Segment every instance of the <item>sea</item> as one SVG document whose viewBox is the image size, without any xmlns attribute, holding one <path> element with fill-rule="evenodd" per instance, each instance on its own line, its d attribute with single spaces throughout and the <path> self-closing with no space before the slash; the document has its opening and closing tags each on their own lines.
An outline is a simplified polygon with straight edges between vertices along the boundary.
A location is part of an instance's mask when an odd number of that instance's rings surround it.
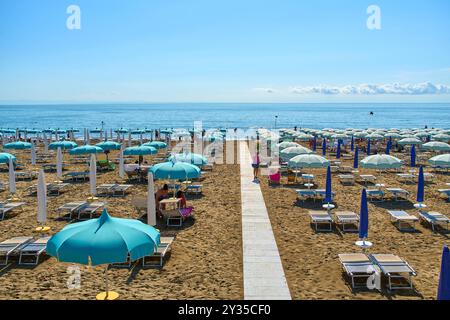
<svg viewBox="0 0 450 320">
<path fill-rule="evenodd" d="M 136 129 L 191 128 L 200 126 L 206 129 L 219 128 L 245 128 L 264 127 L 269 129 L 278 128 L 313 128 L 317 129 L 332 128 L 340 129 L 353 128 L 441 128 L 446 129 L 450 128 L 450 103 L 366 103 L 362 104 L 340 103 L 314 103 L 308 104 L 276 103 L 143 103 L 135 104 L 70 104 L 26 105 L 0 105 L 0 129 L 48 129 L 89 128 Z"/>
</svg>

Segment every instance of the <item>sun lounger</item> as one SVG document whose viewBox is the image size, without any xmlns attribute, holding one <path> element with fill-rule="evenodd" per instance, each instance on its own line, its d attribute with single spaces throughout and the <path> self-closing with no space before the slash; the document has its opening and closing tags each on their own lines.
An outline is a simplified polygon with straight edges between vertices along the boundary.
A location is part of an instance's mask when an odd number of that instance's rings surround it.
<svg viewBox="0 0 450 320">
<path fill-rule="evenodd" d="M 450 189 L 438 189 L 438 192 L 442 193 L 440 194 L 447 198 L 447 201 L 450 201 Z"/>
<path fill-rule="evenodd" d="M 359 175 L 359 177 L 364 184 L 367 185 L 369 183 L 375 183 L 376 179 L 377 178 L 373 175 Z"/>
<path fill-rule="evenodd" d="M 333 173 L 339 172 L 339 166 L 337 165 L 331 165 L 330 167 L 330 171 Z"/>
<path fill-rule="evenodd" d="M 140 215 L 143 210 L 146 215 L 147 207 L 147 198 L 145 197 L 134 197 L 131 201 L 131 203 L 137 211 L 139 216 L 139 220 L 143 215 L 144 214 Z"/>
<path fill-rule="evenodd" d="M 0 221 L 4 220 L 5 215 L 9 212 L 17 208 L 20 208 L 23 212 L 23 205 L 27 204 L 24 202 L 11 202 L 9 203 L 1 203 L 0 206 Z"/>
<path fill-rule="evenodd" d="M 404 211 L 396 211 L 388 210 L 388 214 L 389 213 L 391 217 L 391 221 L 397 224 L 398 229 L 401 231 L 414 231 L 416 230 L 415 225 L 415 223 L 420 220 L 415 216 L 411 215 Z M 402 227 L 402 225 L 407 225 L 407 227 Z"/>
<path fill-rule="evenodd" d="M 197 195 L 202 193 L 202 189 L 203 185 L 199 184 L 189 184 L 191 185 L 187 185 L 185 190 L 187 194 L 195 194 Z"/>
<path fill-rule="evenodd" d="M 333 220 L 330 214 L 326 211 L 309 211 L 308 213 L 310 217 L 311 221 L 311 224 L 313 224 L 317 233 L 318 231 L 331 232 L 332 230 L 332 226 Z"/>
<path fill-rule="evenodd" d="M 354 175 L 348 174 L 340 174 L 342 175 L 338 175 L 338 177 L 340 181 L 341 184 L 354 185 L 355 181 L 355 179 Z"/>
<path fill-rule="evenodd" d="M 414 174 L 406 173 L 400 173 L 396 174 L 402 182 L 407 183 L 415 183 L 416 176 Z"/>
<path fill-rule="evenodd" d="M 103 202 L 92 202 L 84 205 L 77 209 L 78 215 L 77 219 L 80 220 L 82 220 L 82 216 L 85 215 L 89 215 L 89 219 L 92 219 L 93 215 L 98 211 L 102 209 L 103 209 L 106 204 Z"/>
<path fill-rule="evenodd" d="M 338 256 L 341 264 L 346 274 L 350 279 L 352 288 L 367 288 L 367 282 L 368 278 L 375 274 L 377 271 L 374 266 L 372 262 L 366 254 L 360 253 L 353 253 L 349 254 L 339 254 Z M 361 279 L 361 281 L 356 281 L 357 279 Z"/>
<path fill-rule="evenodd" d="M 163 265 L 164 259 L 168 254 L 171 250 L 171 245 L 174 241 L 174 237 L 161 237 L 159 246 L 158 246 L 156 251 L 153 255 L 149 256 L 143 257 L 142 262 L 142 266 L 145 267 L 162 267 Z"/>
<path fill-rule="evenodd" d="M 53 184 L 49 184 L 47 187 L 47 191 L 48 195 L 57 195 L 59 196 L 64 189 L 70 185 L 67 183 L 55 183 Z"/>
<path fill-rule="evenodd" d="M 37 178 L 38 174 L 38 172 L 28 171 L 24 172 L 15 172 L 15 176 L 17 180 L 28 180 L 32 181 L 33 179 Z"/>
<path fill-rule="evenodd" d="M 318 199 L 323 201 L 325 199 L 326 195 L 326 190 L 324 189 L 315 189 L 316 195 L 316 196 Z M 335 192 L 332 192 L 332 200 L 336 194 Z"/>
<path fill-rule="evenodd" d="M 57 209 L 57 210 L 59 214 L 58 218 L 59 217 L 61 216 L 61 212 L 65 213 L 69 213 L 69 219 L 73 218 L 72 217 L 72 214 L 76 213 L 78 209 L 82 208 L 81 207 L 86 205 L 88 203 L 85 201 L 77 201 L 73 202 L 67 203 Z"/>
<path fill-rule="evenodd" d="M 309 190 L 303 189 L 298 189 L 300 190 L 296 190 L 298 197 L 297 195 L 297 200 L 304 202 L 309 199 L 313 199 L 315 202 L 316 198 L 316 194 L 315 190 L 307 189 Z"/>
<path fill-rule="evenodd" d="M 0 182 L 0 192 L 7 190 L 6 189 L 6 185 L 2 182 Z"/>
<path fill-rule="evenodd" d="M 409 196 L 409 192 L 401 188 L 386 188 L 386 190 L 392 194 L 394 201 L 405 201 L 409 200 L 406 198 Z"/>
<path fill-rule="evenodd" d="M 353 167 L 349 166 L 345 166 L 341 165 L 340 167 L 339 165 L 339 172 L 344 173 L 351 173 L 353 171 Z"/>
<path fill-rule="evenodd" d="M 32 237 L 16 237 L 8 239 L 2 242 L 0 242 L 0 255 L 2 259 L 0 262 L 0 265 L 6 265 L 8 264 L 8 260 L 11 254 L 12 254 L 18 249 L 26 244 L 32 240 Z"/>
<path fill-rule="evenodd" d="M 369 257 L 380 269 L 383 274 L 388 278 L 388 287 L 390 291 L 400 289 L 413 289 L 412 277 L 417 275 L 413 268 L 405 261 L 399 257 L 395 255 L 391 254 L 373 254 L 369 256 Z"/>
<path fill-rule="evenodd" d="M 20 248 L 18 251 L 20 255 L 19 258 L 19 265 L 36 265 L 39 263 L 39 259 L 40 255 L 46 252 L 46 246 L 48 241 L 51 237 L 43 237 L 28 243 Z M 23 260 L 31 259 L 31 261 L 25 261 Z"/>
<path fill-rule="evenodd" d="M 117 184 L 101 184 L 96 187 L 97 196 L 110 196 L 112 193 L 112 188 Z"/>
<path fill-rule="evenodd" d="M 433 182 L 434 178 L 434 175 L 432 173 L 426 172 L 424 174 L 424 181 L 427 182 Z"/>
<path fill-rule="evenodd" d="M 383 190 L 377 189 L 368 189 L 366 190 L 367 194 L 367 200 L 371 202 L 380 202 L 384 201 L 384 196 L 385 194 Z"/>
<path fill-rule="evenodd" d="M 63 175 L 68 177 L 73 181 L 79 181 L 77 180 L 86 181 L 89 177 L 89 172 L 88 171 L 84 172 L 68 172 Z"/>
<path fill-rule="evenodd" d="M 422 222 L 426 222 L 430 224 L 432 228 L 433 232 L 435 232 L 438 226 L 439 227 L 446 230 L 447 231 L 449 231 L 449 227 L 450 219 L 446 216 L 440 213 L 431 211 L 429 212 L 420 211 L 419 213 L 419 217 Z"/>
<path fill-rule="evenodd" d="M 115 185 L 114 185 L 111 191 L 112 191 L 112 196 L 125 196 L 127 191 L 133 185 L 123 184 L 117 184 Z"/>
<path fill-rule="evenodd" d="M 339 212 L 334 212 L 334 215 L 336 219 L 335 222 L 336 224 L 341 226 L 343 232 L 347 232 L 349 231 L 353 232 L 357 232 L 359 227 L 359 215 L 353 212 L 349 211 L 337 211 Z M 346 225 L 352 225 L 357 227 L 350 228 L 346 228 Z"/>
</svg>

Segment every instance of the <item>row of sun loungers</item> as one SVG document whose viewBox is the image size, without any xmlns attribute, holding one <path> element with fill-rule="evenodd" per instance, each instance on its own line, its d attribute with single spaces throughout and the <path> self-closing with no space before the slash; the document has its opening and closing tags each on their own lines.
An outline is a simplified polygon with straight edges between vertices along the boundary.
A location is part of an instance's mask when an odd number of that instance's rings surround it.
<svg viewBox="0 0 450 320">
<path fill-rule="evenodd" d="M 403 289 L 413 289 L 412 277 L 417 275 L 414 269 L 403 259 L 393 254 L 373 254 L 367 255 L 363 253 L 353 253 L 349 254 L 339 254 L 339 260 L 347 276 L 350 277 L 352 288 L 368 288 L 367 284 L 369 277 L 378 277 L 382 274 L 388 279 L 387 284 L 389 291 Z"/>
<path fill-rule="evenodd" d="M 97 195 L 102 196 L 125 196 L 127 191 L 133 185 L 115 184 L 104 184 L 97 186 L 96 191 L 97 189 Z"/>
<path fill-rule="evenodd" d="M 91 219 L 95 213 L 100 211 L 104 208 L 105 204 L 104 202 L 95 202 L 77 201 L 67 203 L 57 209 L 58 213 L 58 218 L 61 218 L 62 213 L 67 219 L 71 220 L 74 215 L 76 215 L 76 219 L 81 220 L 85 215 L 89 215 L 89 219 Z"/>
<path fill-rule="evenodd" d="M 59 196 L 70 184 L 68 183 L 47 183 L 47 194 L 50 195 L 57 195 Z M 37 184 L 36 184 L 29 187 L 25 190 L 30 196 L 33 195 L 37 194 Z"/>
<path fill-rule="evenodd" d="M 15 172 L 15 178 L 18 180 L 28 180 L 32 181 L 32 180 L 37 178 L 38 174 L 38 172 L 32 171 L 22 171 L 20 172 Z"/>
<path fill-rule="evenodd" d="M 303 202 L 309 199 L 316 200 L 323 200 L 325 197 L 325 189 L 298 189 L 300 190 L 296 190 L 298 196 L 298 200 Z M 334 196 L 335 194 L 333 191 L 332 195 Z"/>
<path fill-rule="evenodd" d="M 16 237 L 0 242 L 0 265 L 7 265 L 10 257 L 13 256 L 19 256 L 19 265 L 38 265 L 40 256 L 45 253 L 47 243 L 50 237 L 46 237 L 35 239 L 31 237 Z"/>
<path fill-rule="evenodd" d="M 67 177 L 73 181 L 86 181 L 89 177 L 89 171 L 85 171 L 87 172 L 68 172 L 63 175 L 66 177 Z"/>
<path fill-rule="evenodd" d="M 333 213 L 335 220 L 329 212 L 325 211 L 309 211 L 309 216 L 312 224 L 317 232 L 321 231 L 324 232 L 331 232 L 333 229 L 333 223 L 341 227 L 341 231 L 346 232 L 352 231 L 354 232 L 358 231 L 359 217 L 356 213 L 348 211 L 336 212 Z M 350 225 L 354 228 L 345 228 Z"/>
<path fill-rule="evenodd" d="M 12 202 L 8 203 L 0 203 L 0 221 L 4 220 L 5 217 L 7 213 L 15 209 L 19 208 L 23 210 L 23 206 L 27 203 L 23 202 Z"/>
</svg>

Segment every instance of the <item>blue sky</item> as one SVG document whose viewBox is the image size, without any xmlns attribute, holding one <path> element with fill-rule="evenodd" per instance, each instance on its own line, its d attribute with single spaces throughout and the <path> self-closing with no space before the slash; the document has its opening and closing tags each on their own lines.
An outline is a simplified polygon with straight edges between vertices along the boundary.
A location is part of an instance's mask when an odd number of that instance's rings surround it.
<svg viewBox="0 0 450 320">
<path fill-rule="evenodd" d="M 222 1 L 200 0 L 70 0 L 0 0 L 0 103 L 43 102 L 228 102 L 384 102 L 389 101 L 450 102 L 450 0 L 371 0 L 310 0 L 232 0 Z M 67 8 L 72 3 L 81 8 L 81 30 L 70 30 L 66 28 Z M 366 25 L 368 5 L 377 4 L 381 10 L 381 30 L 369 30 Z"/>
</svg>

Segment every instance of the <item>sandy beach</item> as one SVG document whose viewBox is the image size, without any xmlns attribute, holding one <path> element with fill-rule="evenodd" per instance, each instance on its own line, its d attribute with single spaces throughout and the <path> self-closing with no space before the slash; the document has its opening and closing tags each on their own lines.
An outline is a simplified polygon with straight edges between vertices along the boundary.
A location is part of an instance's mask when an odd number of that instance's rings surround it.
<svg viewBox="0 0 450 320">
<path fill-rule="evenodd" d="M 111 268 L 108 272 L 110 289 L 120 293 L 120 299 L 241 299 L 243 295 L 240 204 L 239 169 L 238 165 L 215 165 L 213 171 L 205 173 L 203 184 L 203 196 L 199 197 L 192 196 L 188 197 L 188 205 L 194 206 L 194 218 L 186 221 L 182 228 L 168 228 L 160 222 L 157 227 L 161 232 L 161 236 L 175 236 L 170 257 L 161 269 L 143 268 L 139 265 L 130 269 Z M 104 290 L 104 267 L 79 266 L 81 273 L 81 289 L 68 289 L 67 285 L 70 275 L 66 270 L 71 264 L 57 262 L 55 258 L 49 257 L 34 267 L 20 267 L 15 263 L 0 270 L 0 299 L 93 299 L 97 293 Z M 37 204 L 36 196 L 29 196 L 24 193 L 25 188 L 38 181 L 17 182 L 18 195 L 26 204 L 23 211 L 15 211 L 0 223 L 1 241 L 16 236 L 28 236 L 35 235 Z M 47 225 L 51 227 L 51 235 L 57 232 L 70 222 L 56 219 L 58 207 L 70 201 L 83 200 L 89 197 L 89 182 L 74 183 L 60 196 L 48 197 L 48 220 Z M 112 217 L 137 218 L 138 214 L 131 204 L 132 197 L 137 195 L 146 196 L 147 184 L 134 184 L 126 197 L 109 197 L 98 200 L 107 202 L 107 208 Z M 104 183 L 113 183 L 119 179 L 117 168 L 115 172 L 97 173 L 97 185 Z M 29 151 L 18 151 L 18 163 L 29 164 Z M 8 171 L 0 171 L 0 181 L 8 182 Z M 70 165 L 69 170 L 80 171 L 86 168 L 85 165 Z M 51 182 L 57 179 L 55 173 L 46 173 L 46 181 Z M 8 190 L 0 193 L 0 200 L 6 200 L 9 195 Z M 25 170 L 35 170 L 38 168 L 27 165 Z M 70 163 L 70 156 L 65 154 L 65 161 Z M 111 153 L 110 159 L 117 157 L 116 153 Z M 99 155 L 98 159 L 103 159 L 105 155 Z"/>
<path fill-rule="evenodd" d="M 417 185 L 401 183 L 394 173 L 379 173 L 375 170 L 359 169 L 359 174 L 374 174 L 377 178 L 377 183 L 381 183 L 388 187 L 400 187 L 410 192 L 409 202 L 386 201 L 378 203 L 369 203 L 369 240 L 374 244 L 368 253 L 394 253 L 405 259 L 416 271 L 418 275 L 414 279 L 415 292 L 400 290 L 390 293 L 385 290 L 381 293 L 377 291 L 359 290 L 353 291 L 344 277 L 338 255 L 342 253 L 356 253 L 361 251 L 354 243 L 358 237 L 357 233 L 343 233 L 335 229 L 333 233 L 315 232 L 310 223 L 308 210 L 322 210 L 320 201 L 300 203 L 296 201 L 297 196 L 295 189 L 306 188 L 301 185 L 295 185 L 275 187 L 268 186 L 267 179 L 263 179 L 261 185 L 285 272 L 293 299 L 432 299 L 436 297 L 442 250 L 443 245 L 449 242 L 448 235 L 432 232 L 430 228 L 416 223 L 417 233 L 401 232 L 391 223 L 387 210 L 404 210 L 411 214 L 418 216 L 414 206 Z M 365 186 L 357 183 L 353 186 L 345 186 L 340 183 L 335 172 L 332 181 L 333 192 L 336 192 L 335 201 L 337 211 L 352 211 L 359 214 L 360 207 L 361 189 Z M 450 210 L 450 204 L 441 198 L 437 189 L 444 188 L 450 177 L 444 174 L 435 174 L 434 183 L 426 183 L 425 194 L 428 210 L 448 214 Z M 301 172 L 314 174 L 318 188 L 325 188 L 326 169 L 305 169 Z M 341 160 L 345 166 L 353 166 L 353 160 Z M 408 172 L 411 168 L 404 166 L 401 172 Z M 286 183 L 286 177 L 282 177 L 282 183 Z M 327 156 L 328 160 L 333 160 L 333 156 Z M 375 188 L 370 183 L 368 188 Z M 400 156 L 394 152 L 393 156 Z M 408 156 L 404 152 L 403 157 Z"/>
</svg>

